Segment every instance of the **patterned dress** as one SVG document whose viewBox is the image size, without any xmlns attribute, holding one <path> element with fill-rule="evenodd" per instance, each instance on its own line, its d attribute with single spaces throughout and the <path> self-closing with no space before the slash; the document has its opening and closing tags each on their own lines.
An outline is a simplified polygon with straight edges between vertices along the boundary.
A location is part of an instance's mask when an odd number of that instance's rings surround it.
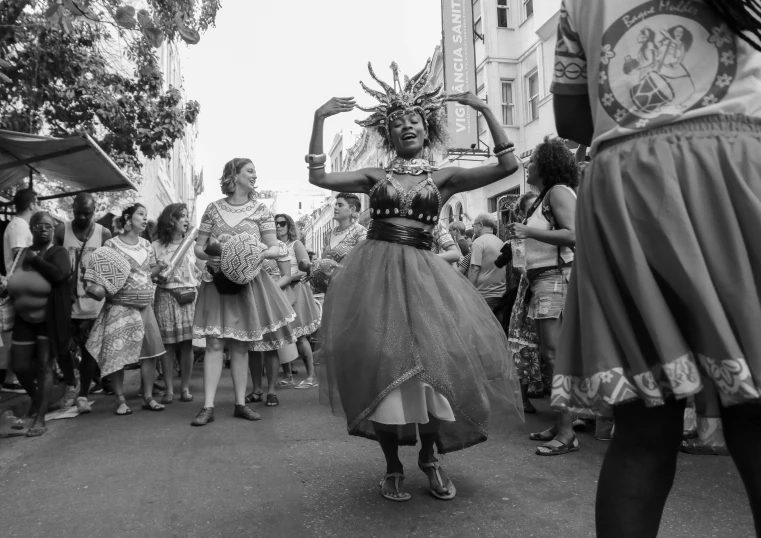
<svg viewBox="0 0 761 538">
<path fill-rule="evenodd" d="M 266 271 L 262 271 L 238 293 L 221 295 L 213 282 L 212 275 L 207 268 L 203 275 L 196 306 L 193 328 L 193 338 L 212 338 L 229 339 L 247 342 L 252 351 L 274 351 L 296 341 L 296 315 L 287 299 Z M 210 204 L 203 214 L 199 228 L 199 242 L 210 237 L 222 243 L 236 235 L 243 233 L 251 234 L 260 239 L 265 236 L 275 236 L 274 219 L 269 209 L 259 201 L 251 200 L 241 205 L 233 205 L 222 199 Z"/>
<path fill-rule="evenodd" d="M 173 344 L 193 339 L 193 324 L 195 308 L 195 301 L 183 304 L 179 303 L 169 290 L 189 289 L 196 290 L 201 273 L 196 266 L 196 256 L 190 249 L 179 262 L 169 279 L 157 287 L 155 296 L 154 309 L 164 344 Z M 151 245 L 157 260 L 168 264 L 174 254 L 178 250 L 179 244 L 162 245 L 158 240 Z"/>
<path fill-rule="evenodd" d="M 336 264 L 340 264 L 344 259 L 358 243 L 365 240 L 367 236 L 367 229 L 358 223 L 354 223 L 343 232 L 334 229 L 327 233 L 324 242 L 322 260 L 314 260 L 312 274 L 310 277 L 312 286 L 315 293 L 321 294 L 326 292 L 329 283 L 335 274 Z M 336 262 L 332 265 L 330 262 Z"/>
<path fill-rule="evenodd" d="M 94 252 L 90 266 L 85 275 L 85 281 L 103 285 L 107 291 L 105 303 L 96 320 L 86 344 L 87 349 L 99 364 L 103 376 L 122 370 L 125 366 L 136 363 L 143 359 L 156 357 L 166 353 L 151 304 L 154 293 L 154 286 L 151 280 L 151 271 L 156 265 L 156 258 L 149 242 L 141 237 L 136 245 L 127 244 L 118 236 L 107 241 L 104 246 Z"/>
</svg>

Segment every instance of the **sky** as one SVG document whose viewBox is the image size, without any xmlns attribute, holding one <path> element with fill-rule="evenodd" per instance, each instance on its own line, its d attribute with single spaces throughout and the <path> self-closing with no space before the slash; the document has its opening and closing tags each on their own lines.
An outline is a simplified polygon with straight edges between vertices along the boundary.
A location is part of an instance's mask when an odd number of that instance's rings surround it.
<svg viewBox="0 0 761 538">
<path fill-rule="evenodd" d="M 309 186 L 304 156 L 308 151 L 314 111 L 334 96 L 353 97 L 363 106 L 373 106 L 376 102 L 360 88 L 359 81 L 380 90 L 367 72 L 367 62 L 371 61 L 377 76 L 390 83 L 393 79 L 389 65 L 396 60 L 402 74 L 412 76 L 422 68 L 441 39 L 441 0 L 276 0 L 222 0 L 215 28 L 208 29 L 196 46 L 179 45 L 184 51 L 182 65 L 186 96 L 200 102 L 199 133 L 196 152 L 196 168 L 204 171 L 205 191 L 197 201 L 199 215 L 207 204 L 222 197 L 218 182 L 224 163 L 234 157 L 250 157 L 256 165 L 259 189 L 295 190 Z M 327 119 L 324 131 L 324 150 L 328 150 L 335 134 L 344 129 L 357 132 L 361 128 L 353 122 L 369 114 L 357 110 Z"/>
</svg>

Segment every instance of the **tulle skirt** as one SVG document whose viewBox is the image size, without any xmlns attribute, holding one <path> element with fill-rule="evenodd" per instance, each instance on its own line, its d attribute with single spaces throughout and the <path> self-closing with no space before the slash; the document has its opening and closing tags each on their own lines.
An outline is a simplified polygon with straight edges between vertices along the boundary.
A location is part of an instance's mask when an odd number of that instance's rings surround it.
<svg viewBox="0 0 761 538">
<path fill-rule="evenodd" d="M 441 453 L 458 450 L 487 440 L 490 413 L 494 404 L 513 408 L 523 417 L 519 386 L 504 331 L 483 298 L 466 278 L 429 250 L 392 242 L 369 239 L 356 246 L 344 261 L 342 270 L 333 277 L 323 305 L 322 329 L 324 336 L 321 400 L 329 402 L 334 412 L 346 416 L 349 434 L 375 439 L 371 418 L 383 399 L 408 380 L 415 378 L 428 385 L 450 405 L 455 421 L 442 421 L 438 446 Z M 401 444 L 416 444 L 416 424 L 405 424 L 397 427 Z"/>
<path fill-rule="evenodd" d="M 685 121 L 613 141 L 599 151 L 588 167 L 580 187 L 576 225 L 577 246 L 556 359 L 552 399 L 552 406 L 582 415 L 610 416 L 615 405 L 640 399 L 648 406 L 662 405 L 667 398 L 684 398 L 701 393 L 705 385 L 713 383 L 724 406 L 761 400 L 761 244 L 757 238 L 761 225 L 761 121 L 740 116 L 716 116 Z"/>
<path fill-rule="evenodd" d="M 266 272 L 262 270 L 252 281 L 245 285 L 239 293 L 220 295 L 214 283 L 202 282 L 196 304 L 193 332 L 193 338 L 205 338 L 210 337 L 236 340 L 249 342 L 251 351 L 269 351 L 276 350 L 296 341 L 296 314 L 285 296 Z"/>
</svg>

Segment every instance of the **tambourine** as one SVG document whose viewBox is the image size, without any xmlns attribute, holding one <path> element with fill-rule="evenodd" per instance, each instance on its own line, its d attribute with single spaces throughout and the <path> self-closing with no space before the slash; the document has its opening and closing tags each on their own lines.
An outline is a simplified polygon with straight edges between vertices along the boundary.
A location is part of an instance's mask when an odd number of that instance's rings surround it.
<svg viewBox="0 0 761 538">
<path fill-rule="evenodd" d="M 87 284 L 86 293 L 90 296 L 99 300 L 104 298 L 106 294 L 114 295 L 125 285 L 131 270 L 129 262 L 111 247 L 101 247 L 92 252 L 88 268 L 85 273 L 84 279 Z"/>
<path fill-rule="evenodd" d="M 331 259 L 315 259 L 312 264 L 311 274 L 309 279 L 315 292 L 318 293 L 325 293 L 329 285 L 331 279 L 339 265 L 338 263 Z"/>
</svg>

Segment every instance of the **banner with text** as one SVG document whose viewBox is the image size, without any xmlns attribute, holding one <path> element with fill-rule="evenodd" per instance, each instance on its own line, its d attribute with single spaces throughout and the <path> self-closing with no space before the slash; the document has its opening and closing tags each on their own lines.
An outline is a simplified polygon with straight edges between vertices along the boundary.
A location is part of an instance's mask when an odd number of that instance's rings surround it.
<svg viewBox="0 0 761 538">
<path fill-rule="evenodd" d="M 448 95 L 470 91 L 476 94 L 476 68 L 474 46 L 473 13 L 471 0 L 442 0 L 443 50 L 445 91 Z M 469 107 L 450 101 L 447 105 L 447 120 L 450 140 L 449 147 L 455 149 L 469 149 L 471 145 L 478 143 L 477 113 Z"/>
</svg>

